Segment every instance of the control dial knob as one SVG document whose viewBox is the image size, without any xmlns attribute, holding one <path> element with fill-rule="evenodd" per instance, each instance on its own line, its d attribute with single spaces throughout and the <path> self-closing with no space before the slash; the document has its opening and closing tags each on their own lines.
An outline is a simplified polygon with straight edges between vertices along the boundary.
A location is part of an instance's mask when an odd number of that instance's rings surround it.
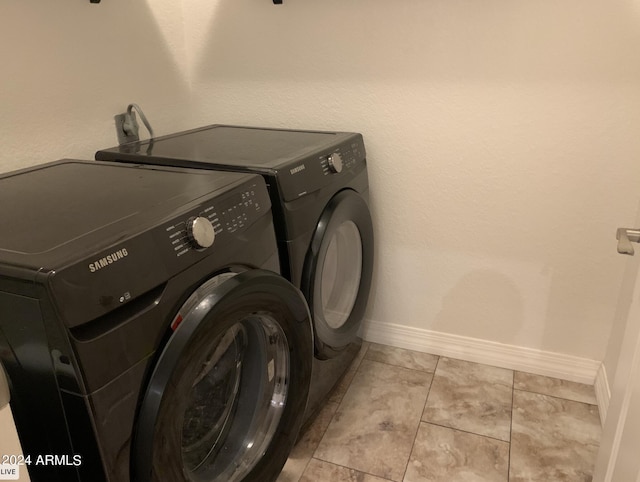
<svg viewBox="0 0 640 482">
<path fill-rule="evenodd" d="M 340 154 L 336 152 L 332 154 L 327 158 L 329 169 L 332 173 L 340 173 L 343 168 L 343 163 L 342 158 Z"/>
<path fill-rule="evenodd" d="M 189 219 L 187 222 L 187 234 L 190 242 L 197 248 L 202 249 L 210 247 L 213 243 L 215 238 L 215 233 L 214 228 L 210 221 L 203 217 L 199 216 Z"/>
</svg>

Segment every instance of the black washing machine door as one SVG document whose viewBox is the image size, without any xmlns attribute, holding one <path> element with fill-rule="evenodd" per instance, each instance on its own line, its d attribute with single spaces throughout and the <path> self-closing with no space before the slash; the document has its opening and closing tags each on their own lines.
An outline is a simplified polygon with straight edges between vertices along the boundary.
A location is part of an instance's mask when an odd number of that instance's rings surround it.
<svg viewBox="0 0 640 482">
<path fill-rule="evenodd" d="M 307 402 L 313 354 L 312 331 L 308 308 L 300 292 L 280 276 L 267 271 L 253 270 L 236 275 L 227 274 L 209 281 L 196 290 L 183 306 L 172 325 L 175 330 L 158 359 L 140 406 L 133 445 L 132 479 L 141 482 L 208 482 L 271 481 L 276 479 L 295 441 Z"/>
<path fill-rule="evenodd" d="M 317 225 L 306 259 L 302 280 L 302 290 L 309 303 L 315 331 L 315 346 L 317 356 L 325 359 L 333 357 L 355 340 L 364 315 L 370 292 L 373 263 L 373 228 L 369 209 L 364 199 L 354 190 L 343 190 L 335 195 L 326 206 Z"/>
</svg>

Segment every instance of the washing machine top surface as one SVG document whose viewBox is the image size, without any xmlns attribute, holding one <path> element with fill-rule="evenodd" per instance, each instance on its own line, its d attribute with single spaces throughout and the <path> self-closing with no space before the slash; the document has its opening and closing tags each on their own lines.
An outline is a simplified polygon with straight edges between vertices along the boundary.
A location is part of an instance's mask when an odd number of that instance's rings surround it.
<svg viewBox="0 0 640 482">
<path fill-rule="evenodd" d="M 131 143 L 97 152 L 96 159 L 166 165 L 176 165 L 195 168 L 211 168 L 227 170 L 253 172 L 275 179 L 285 201 L 293 200 L 335 182 L 335 175 L 345 177 L 356 170 L 364 168 L 365 150 L 362 135 L 355 133 L 290 130 L 239 126 L 212 125 L 197 129 L 181 132 L 144 141 Z"/>
<path fill-rule="evenodd" d="M 0 224 L 2 231 L 0 238 L 0 263 L 35 268 L 46 266 L 52 269 L 63 260 L 78 257 L 120 238 L 130 236 L 156 225 L 197 199 L 227 192 L 253 176 L 247 174 L 146 166 L 73 160 L 64 160 L 0 175 Z"/>
</svg>

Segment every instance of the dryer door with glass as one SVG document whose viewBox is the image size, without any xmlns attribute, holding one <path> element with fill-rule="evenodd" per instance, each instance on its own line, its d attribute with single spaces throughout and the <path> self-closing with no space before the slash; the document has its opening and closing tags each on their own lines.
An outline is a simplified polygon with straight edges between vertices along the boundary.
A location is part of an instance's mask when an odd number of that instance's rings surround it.
<svg viewBox="0 0 640 482">
<path fill-rule="evenodd" d="M 174 319 L 171 335 L 156 363 L 140 407 L 133 445 L 133 479 L 142 482 L 207 482 L 274 481 L 287 458 L 300 427 L 308 396 L 313 352 L 312 332 L 308 309 L 300 293 L 282 277 L 267 271 L 253 270 L 238 274 L 225 273 L 206 282 L 191 295 Z"/>
<path fill-rule="evenodd" d="M 370 291 L 373 262 L 373 230 L 371 216 L 366 202 L 357 192 L 347 189 L 336 194 L 328 203 L 321 216 L 313 236 L 311 245 L 306 257 L 302 281 L 302 290 L 309 303 L 314 326 L 316 354 L 321 358 L 331 358 L 355 339 L 364 315 Z"/>
</svg>

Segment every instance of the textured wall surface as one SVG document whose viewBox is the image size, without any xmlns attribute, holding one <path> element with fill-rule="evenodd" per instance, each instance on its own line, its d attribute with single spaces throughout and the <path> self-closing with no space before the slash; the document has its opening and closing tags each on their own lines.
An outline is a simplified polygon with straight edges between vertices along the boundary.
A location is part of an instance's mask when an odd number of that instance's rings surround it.
<svg viewBox="0 0 640 482">
<path fill-rule="evenodd" d="M 123 111 L 131 101 L 140 104 L 158 132 L 181 128 L 188 110 L 189 88 L 184 76 L 185 62 L 182 9 L 180 2 L 165 0 L 132 2 L 124 0 L 106 0 L 99 4 L 92 4 L 87 0 L 56 2 L 36 0 L 27 2 L 4 2 L 0 10 L 0 57 L 3 63 L 0 79 L 0 172 L 66 157 L 92 158 L 97 148 L 117 144 L 113 116 Z"/>
<path fill-rule="evenodd" d="M 276 7 L 268 0 L 201 0 L 130 2 L 122 0 L 51 2 L 7 2 L 0 17 L 0 54 L 4 62 L 0 93 L 0 172 L 63 157 L 91 157 L 97 148 L 115 144 L 112 116 L 134 100 L 142 105 L 158 133 L 217 122 L 304 128 L 354 130 L 364 133 L 369 153 L 372 210 L 376 222 L 377 262 L 369 319 L 603 360 L 626 260 L 615 253 L 615 227 L 631 224 L 637 207 L 640 172 L 640 89 L 639 12 L 631 0 L 605 4 L 596 0 L 538 1 L 405 0 L 399 3 L 380 0 L 288 0 Z"/>
<path fill-rule="evenodd" d="M 302 1 L 287 0 L 279 7 L 266 0 L 209 1 L 185 0 L 186 41 L 195 103 L 193 125 L 218 122 L 363 131 L 369 156 L 372 208 L 376 223 L 377 265 L 369 319 L 603 360 L 626 260 L 615 253 L 615 227 L 634 223 L 640 177 L 640 99 L 639 12 L 631 1 L 612 4 L 595 1 L 539 2 L 409 0 L 401 2 L 349 0 Z"/>
</svg>

